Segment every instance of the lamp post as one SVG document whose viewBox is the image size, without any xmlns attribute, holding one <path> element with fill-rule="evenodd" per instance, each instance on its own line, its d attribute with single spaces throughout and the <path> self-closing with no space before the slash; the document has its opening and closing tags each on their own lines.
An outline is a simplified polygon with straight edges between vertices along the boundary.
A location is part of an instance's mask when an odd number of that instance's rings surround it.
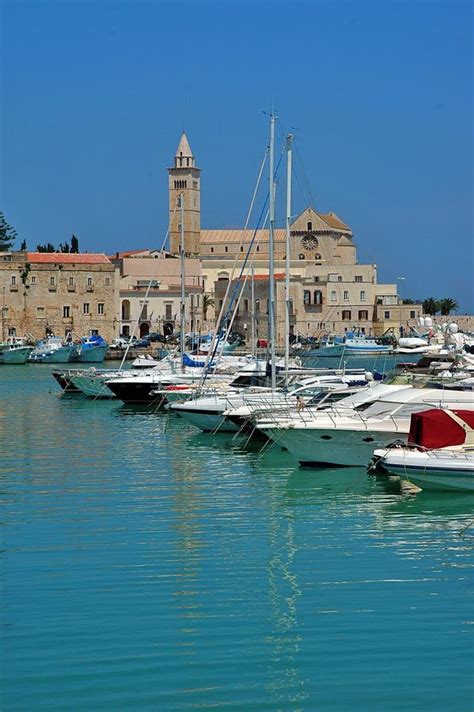
<svg viewBox="0 0 474 712">
<path fill-rule="evenodd" d="M 400 295 L 398 293 L 399 314 L 399 337 L 403 336 L 403 329 L 401 321 L 402 308 L 402 303 Z M 396 278 L 398 279 L 396 280 L 400 282 L 405 280 L 405 276 L 400 276 Z"/>
</svg>

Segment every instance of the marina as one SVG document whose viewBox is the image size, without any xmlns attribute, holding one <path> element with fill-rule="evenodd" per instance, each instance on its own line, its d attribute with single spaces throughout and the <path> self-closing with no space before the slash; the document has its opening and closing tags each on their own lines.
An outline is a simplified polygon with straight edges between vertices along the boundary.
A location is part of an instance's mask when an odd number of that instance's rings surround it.
<svg viewBox="0 0 474 712">
<path fill-rule="evenodd" d="M 3 506 L 3 644 L 10 651 L 3 664 L 2 706 L 9 710 L 51 709 L 51 699 L 70 700 L 75 710 L 123 708 L 170 709 L 232 706 L 237 709 L 344 709 L 347 698 L 359 710 L 401 709 L 468 710 L 471 705 L 472 608 L 470 598 L 473 539 L 473 495 L 465 492 L 404 494 L 391 478 L 368 475 L 365 468 L 301 468 L 287 452 L 226 434 L 214 436 L 200 432 L 167 412 L 106 399 L 94 401 L 63 393 L 51 376 L 52 366 L 24 365 L 0 370 L 2 402 L 16 403 L 7 413 L 3 404 L 0 420 Z"/>
</svg>

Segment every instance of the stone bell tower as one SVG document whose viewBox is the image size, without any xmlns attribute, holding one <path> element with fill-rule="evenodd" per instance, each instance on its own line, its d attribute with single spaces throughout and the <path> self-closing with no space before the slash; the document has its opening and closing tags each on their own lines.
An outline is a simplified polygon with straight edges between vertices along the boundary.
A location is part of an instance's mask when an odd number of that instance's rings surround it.
<svg viewBox="0 0 474 712">
<path fill-rule="evenodd" d="M 200 251 L 200 169 L 195 166 L 195 160 L 186 136 L 185 132 L 183 131 L 174 159 L 174 167 L 168 169 L 169 179 L 169 225 L 170 253 L 179 255 L 181 224 L 179 198 L 182 194 L 184 202 L 184 235 L 185 253 L 189 256 L 199 255 Z"/>
</svg>

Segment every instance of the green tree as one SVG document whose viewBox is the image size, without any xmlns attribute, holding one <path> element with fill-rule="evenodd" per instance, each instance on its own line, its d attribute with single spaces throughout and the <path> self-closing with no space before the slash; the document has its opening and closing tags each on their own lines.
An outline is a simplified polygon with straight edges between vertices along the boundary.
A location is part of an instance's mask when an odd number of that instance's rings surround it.
<svg viewBox="0 0 474 712">
<path fill-rule="evenodd" d="M 70 252 L 70 248 L 69 243 L 65 242 L 64 244 L 60 243 L 59 247 L 59 251 L 62 253 L 68 253 Z"/>
<path fill-rule="evenodd" d="M 440 306 L 438 301 L 432 297 L 426 299 L 422 302 L 423 308 L 423 313 L 435 316 L 434 315 L 440 310 Z"/>
<path fill-rule="evenodd" d="M 41 253 L 52 253 L 56 252 L 55 246 L 50 243 L 43 244 L 45 245 L 39 244 L 37 246 L 37 251 Z"/>
<path fill-rule="evenodd" d="M 77 237 L 73 234 L 71 238 L 70 251 L 72 253 L 79 253 L 79 242 Z"/>
<path fill-rule="evenodd" d="M 441 311 L 441 315 L 449 315 L 451 311 L 455 311 L 459 308 L 459 304 L 456 299 L 450 298 L 444 298 L 439 301 L 439 307 Z"/>
<path fill-rule="evenodd" d="M 3 212 L 0 212 L 0 252 L 5 252 L 9 251 L 14 243 L 17 236 L 17 232 L 6 220 Z"/>
<path fill-rule="evenodd" d="M 27 245 L 26 240 L 24 240 L 21 242 L 20 251 L 27 251 Z"/>
<path fill-rule="evenodd" d="M 213 297 L 209 294 L 204 294 L 203 297 L 202 304 L 203 316 L 203 320 L 206 321 L 207 319 L 207 312 L 209 308 L 210 307 L 214 307 L 215 303 L 215 301 Z"/>
<path fill-rule="evenodd" d="M 416 303 L 415 300 L 414 300 L 410 298 L 407 298 L 402 300 L 402 303 L 406 305 L 411 305 Z"/>
</svg>

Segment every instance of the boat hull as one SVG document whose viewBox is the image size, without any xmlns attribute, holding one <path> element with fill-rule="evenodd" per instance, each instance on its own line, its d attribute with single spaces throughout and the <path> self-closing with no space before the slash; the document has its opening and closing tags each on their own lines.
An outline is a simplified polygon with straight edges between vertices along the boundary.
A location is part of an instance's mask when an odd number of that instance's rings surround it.
<svg viewBox="0 0 474 712">
<path fill-rule="evenodd" d="M 189 409 L 185 409 L 182 404 L 179 409 L 173 409 L 173 412 L 179 415 L 185 421 L 204 432 L 238 432 L 239 428 L 234 422 L 223 416 L 223 410 L 217 410 L 213 411 L 209 410 Z"/>
<path fill-rule="evenodd" d="M 397 475 L 402 479 L 406 479 L 424 489 L 459 491 L 474 491 L 474 453 L 470 455 L 460 455 L 456 453 L 452 453 L 448 450 L 434 455 L 432 451 L 405 450 L 397 448 L 374 452 L 375 457 L 381 457 L 380 463 L 384 471 Z"/>
<path fill-rule="evenodd" d="M 65 346 L 49 351 L 40 351 L 36 352 L 32 351 L 27 361 L 35 363 L 66 363 L 70 362 L 72 354 L 72 348 Z"/>
<path fill-rule="evenodd" d="M 370 462 L 375 448 L 383 448 L 398 438 L 406 439 L 407 435 L 393 430 L 381 432 L 368 430 L 356 430 L 328 428 L 307 429 L 295 428 L 259 428 L 264 434 L 289 451 L 292 456 L 302 465 L 313 466 L 335 465 L 340 466 L 365 466 Z"/>
<path fill-rule="evenodd" d="M 26 347 L 22 347 L 11 349 L 6 348 L 0 352 L 0 364 L 10 365 L 15 365 L 22 364 L 26 363 L 31 352 L 34 348 L 25 346 Z"/>
<path fill-rule="evenodd" d="M 79 350 L 74 358 L 74 360 L 80 363 L 101 363 L 104 361 L 108 346 L 94 346 Z"/>
</svg>

